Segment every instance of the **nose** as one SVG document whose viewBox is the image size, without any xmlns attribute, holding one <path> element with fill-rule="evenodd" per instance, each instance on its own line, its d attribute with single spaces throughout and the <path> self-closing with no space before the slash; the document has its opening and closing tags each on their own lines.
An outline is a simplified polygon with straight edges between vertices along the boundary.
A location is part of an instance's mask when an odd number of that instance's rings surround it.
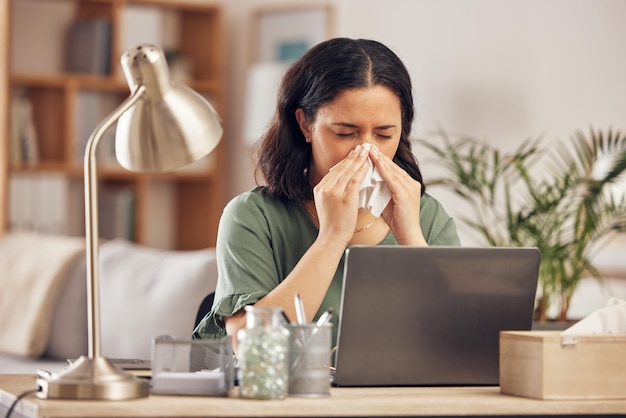
<svg viewBox="0 0 626 418">
<path fill-rule="evenodd" d="M 368 146 L 374 146 L 375 142 L 373 139 L 373 135 L 371 135 L 367 134 L 362 137 L 360 143 L 358 143 L 362 146 L 368 145 L 366 146 L 370 147 Z"/>
<path fill-rule="evenodd" d="M 372 148 L 376 146 L 372 143 L 368 142 L 363 142 L 359 145 L 361 145 L 361 147 L 369 153 Z"/>
</svg>

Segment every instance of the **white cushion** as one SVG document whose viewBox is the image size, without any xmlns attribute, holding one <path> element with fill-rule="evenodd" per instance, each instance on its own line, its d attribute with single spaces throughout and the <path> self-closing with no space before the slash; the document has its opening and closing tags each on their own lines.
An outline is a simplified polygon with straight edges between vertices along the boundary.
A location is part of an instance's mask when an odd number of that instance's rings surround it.
<svg viewBox="0 0 626 418">
<path fill-rule="evenodd" d="M 0 352 L 19 356 L 38 357 L 44 352 L 49 338 L 52 320 L 59 296 L 64 286 L 68 271 L 78 258 L 84 255 L 84 238 L 57 236 L 20 232 L 6 234 L 0 240 Z"/>
<path fill-rule="evenodd" d="M 207 294 L 215 290 L 217 279 L 217 268 L 215 258 L 215 250 L 211 248 L 193 251 L 181 251 L 163 250 L 145 247 L 122 240 L 112 240 L 100 246 L 101 344 L 102 354 L 108 358 L 141 359 L 151 359 L 152 338 L 166 334 L 181 339 L 190 339 L 193 331 L 196 314 L 200 303 Z"/>
<path fill-rule="evenodd" d="M 88 353 L 87 308 L 86 264 L 84 254 L 76 262 L 68 272 L 65 284 L 59 296 L 55 311 L 53 315 L 48 344 L 45 353 L 45 357 L 60 359 L 74 359 Z"/>
</svg>

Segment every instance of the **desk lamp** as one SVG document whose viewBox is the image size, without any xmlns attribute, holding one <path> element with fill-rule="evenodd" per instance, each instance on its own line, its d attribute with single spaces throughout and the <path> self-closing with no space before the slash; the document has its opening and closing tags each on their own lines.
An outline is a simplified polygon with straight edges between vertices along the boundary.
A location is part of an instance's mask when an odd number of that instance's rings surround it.
<svg viewBox="0 0 626 418">
<path fill-rule="evenodd" d="M 84 161 L 85 210 L 89 353 L 79 358 L 65 371 L 57 375 L 40 374 L 37 382 L 42 389 L 38 394 L 40 398 L 118 400 L 144 397 L 148 395 L 148 382 L 120 369 L 100 353 L 100 329 L 97 190 L 96 149 L 104 133 L 117 121 L 117 128 L 115 142 L 116 156 L 121 165 L 128 170 L 142 172 L 158 172 L 174 170 L 198 160 L 207 155 L 217 146 L 223 132 L 219 116 L 207 101 L 191 89 L 172 82 L 163 52 L 157 46 L 146 44 L 129 50 L 122 55 L 121 64 L 132 94 L 98 125 L 91 135 L 86 146 Z"/>
</svg>

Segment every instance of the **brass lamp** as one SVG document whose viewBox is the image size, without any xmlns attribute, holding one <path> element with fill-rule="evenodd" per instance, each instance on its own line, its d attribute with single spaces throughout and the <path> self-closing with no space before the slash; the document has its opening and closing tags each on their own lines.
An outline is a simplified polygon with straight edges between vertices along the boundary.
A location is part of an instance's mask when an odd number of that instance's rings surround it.
<svg viewBox="0 0 626 418">
<path fill-rule="evenodd" d="M 220 118 L 210 104 L 201 96 L 189 88 L 175 83 L 170 80 L 168 67 L 162 50 L 157 46 L 145 44 L 125 52 L 121 58 L 122 67 L 132 94 L 98 125 L 91 135 L 85 149 L 84 168 L 88 317 L 89 351 L 88 356 L 81 356 L 63 373 L 52 375 L 40 374 L 37 383 L 43 388 L 37 395 L 42 398 L 119 400 L 143 397 L 149 395 L 148 382 L 122 370 L 100 354 L 99 264 L 98 259 L 98 229 L 96 149 L 104 133 L 117 121 L 116 142 L 116 158 L 125 169 L 142 172 L 158 172 L 174 170 L 198 160 L 207 155 L 217 146 L 223 133 Z"/>
</svg>

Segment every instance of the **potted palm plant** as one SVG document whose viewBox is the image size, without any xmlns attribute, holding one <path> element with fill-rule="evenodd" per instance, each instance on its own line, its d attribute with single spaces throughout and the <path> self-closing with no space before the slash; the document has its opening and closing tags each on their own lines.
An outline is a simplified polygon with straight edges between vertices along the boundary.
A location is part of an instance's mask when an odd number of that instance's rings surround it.
<svg viewBox="0 0 626 418">
<path fill-rule="evenodd" d="M 592 129 L 587 136 L 580 131 L 573 133 L 570 144 L 559 142 L 551 150 L 542 146 L 542 138 L 528 139 L 512 152 L 505 153 L 483 141 L 470 137 L 462 136 L 454 140 L 442 129 L 435 134 L 438 139 L 421 139 L 418 143 L 433 152 L 438 164 L 445 168 L 445 175 L 426 182 L 430 187 L 444 186 L 465 201 L 472 208 L 471 215 L 456 217 L 471 229 L 486 246 L 535 246 L 542 252 L 536 306 L 535 319 L 542 321 L 548 319 L 566 320 L 570 300 L 580 280 L 585 277 L 602 277 L 593 264 L 593 252 L 617 234 L 626 232 L 626 196 L 607 192 L 610 187 L 626 169 L 626 136 L 611 130 L 604 132 Z M 549 306 L 557 306 L 558 318 L 547 318 Z M 601 161 L 609 161 L 608 168 L 601 173 L 596 172 Z"/>
</svg>

